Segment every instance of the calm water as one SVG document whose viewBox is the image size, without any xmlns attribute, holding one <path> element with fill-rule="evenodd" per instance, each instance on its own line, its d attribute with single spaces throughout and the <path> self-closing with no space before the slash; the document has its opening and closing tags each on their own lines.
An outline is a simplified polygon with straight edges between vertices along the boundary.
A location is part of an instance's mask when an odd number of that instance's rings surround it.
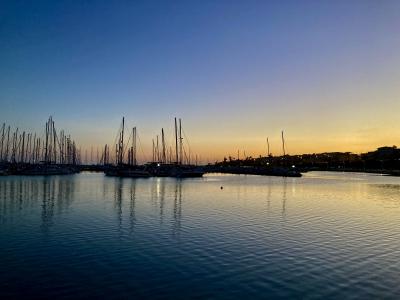
<svg viewBox="0 0 400 300">
<path fill-rule="evenodd" d="M 312 172 L 301 178 L 290 178 L 228 175 L 208 175 L 201 179 L 176 180 L 171 178 L 127 179 L 109 178 L 97 173 L 86 173 L 68 176 L 39 177 L 0 177 L 0 299 L 20 296 L 62 298 L 66 297 L 81 298 L 95 297 L 110 298 L 223 298 L 227 299 L 262 298 L 295 298 L 398 299 L 400 295 L 400 178 L 370 175 Z"/>
</svg>

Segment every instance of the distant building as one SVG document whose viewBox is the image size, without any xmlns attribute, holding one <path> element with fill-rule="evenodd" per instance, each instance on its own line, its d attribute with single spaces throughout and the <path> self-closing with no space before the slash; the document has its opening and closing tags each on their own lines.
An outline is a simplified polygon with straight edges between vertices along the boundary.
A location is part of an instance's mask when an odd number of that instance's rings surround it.
<svg viewBox="0 0 400 300">
<path fill-rule="evenodd" d="M 390 146 L 385 146 L 383 147 L 379 147 L 376 151 L 370 152 L 363 154 L 363 158 L 369 160 L 390 160 L 399 159 L 400 157 L 400 148 L 399 150 L 396 146 L 388 147 Z"/>
</svg>

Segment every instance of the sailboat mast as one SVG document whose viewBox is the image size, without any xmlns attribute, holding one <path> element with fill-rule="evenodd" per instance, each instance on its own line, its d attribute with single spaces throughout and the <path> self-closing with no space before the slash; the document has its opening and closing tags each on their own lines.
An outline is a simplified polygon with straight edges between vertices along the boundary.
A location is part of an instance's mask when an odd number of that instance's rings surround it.
<svg viewBox="0 0 400 300">
<path fill-rule="evenodd" d="M 120 146 L 119 157 L 120 155 L 119 163 L 122 164 L 123 162 L 123 156 L 124 140 L 124 118 L 123 116 L 122 123 L 122 130 L 121 137 Z"/>
<path fill-rule="evenodd" d="M 152 151 L 153 149 L 152 154 L 152 161 L 155 162 L 155 143 L 153 138 L 152 140 Z"/>
<path fill-rule="evenodd" d="M 107 163 L 107 144 L 106 144 L 104 149 L 103 164 L 106 165 Z"/>
<path fill-rule="evenodd" d="M 45 163 L 48 163 L 48 142 L 49 126 L 49 122 L 46 122 L 46 129 L 45 144 Z"/>
<path fill-rule="evenodd" d="M 16 153 L 18 134 L 18 128 L 17 128 L 13 135 L 12 148 L 11 162 L 12 161 L 14 164 L 16 161 Z"/>
<path fill-rule="evenodd" d="M 115 162 L 118 166 L 119 162 L 119 155 L 118 151 L 119 149 L 119 145 L 117 144 L 115 144 Z"/>
<path fill-rule="evenodd" d="M 271 155 L 270 154 L 270 148 L 269 139 L 267 136 L 267 156 Z"/>
<path fill-rule="evenodd" d="M 3 123 L 2 130 L 1 148 L 0 153 L 0 161 L 4 160 L 3 159 L 3 149 L 5 134 L 5 125 L 7 124 Z"/>
<path fill-rule="evenodd" d="M 22 135 L 22 146 L 20 158 L 20 162 L 23 163 L 24 163 L 24 159 L 25 147 L 25 130 Z"/>
<path fill-rule="evenodd" d="M 137 138 L 136 135 L 136 127 L 134 127 L 133 130 L 133 165 L 136 165 L 137 163 L 136 152 L 137 154 L 136 138 Z"/>
<path fill-rule="evenodd" d="M 283 154 L 284 157 L 286 154 L 285 149 L 285 145 L 284 134 L 283 129 L 281 133 L 282 140 Z"/>
<path fill-rule="evenodd" d="M 53 145 L 54 159 L 54 163 L 57 163 L 57 155 L 56 140 L 57 136 L 56 134 L 55 125 L 54 121 L 52 121 L 52 125 L 53 131 L 52 129 L 53 137 Z"/>
<path fill-rule="evenodd" d="M 5 160 L 8 161 L 9 149 L 9 144 L 10 130 L 10 126 L 8 126 L 7 133 L 7 140 L 6 147 Z"/>
<path fill-rule="evenodd" d="M 157 134 L 156 139 L 156 156 L 157 162 L 160 162 L 160 158 L 159 145 L 159 137 Z"/>
<path fill-rule="evenodd" d="M 181 119 L 179 119 L 179 131 L 180 147 L 180 158 L 179 163 L 182 164 L 183 150 L 183 143 L 182 132 Z"/>
<path fill-rule="evenodd" d="M 166 153 L 165 142 L 164 131 L 162 127 L 162 159 L 163 163 L 166 163 Z"/>
<path fill-rule="evenodd" d="M 52 157 L 52 125 L 51 116 L 50 118 L 48 128 L 48 160 L 51 165 Z"/>
<path fill-rule="evenodd" d="M 35 161 L 36 145 L 36 134 L 35 132 L 33 139 L 33 147 L 30 155 L 32 160 L 32 163 L 36 163 Z"/>
<path fill-rule="evenodd" d="M 176 159 L 176 163 L 178 163 L 178 140 L 177 125 L 177 120 L 175 116 L 175 144 L 176 148 L 175 146 L 176 150 L 175 148 Z"/>
</svg>

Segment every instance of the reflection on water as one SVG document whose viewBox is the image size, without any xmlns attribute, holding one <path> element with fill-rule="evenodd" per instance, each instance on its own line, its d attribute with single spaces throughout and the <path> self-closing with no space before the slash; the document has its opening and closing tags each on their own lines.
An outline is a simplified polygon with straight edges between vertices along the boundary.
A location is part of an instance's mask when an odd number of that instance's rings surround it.
<svg viewBox="0 0 400 300">
<path fill-rule="evenodd" d="M 135 214 L 135 210 L 136 192 L 136 180 L 132 180 L 131 182 L 130 189 L 130 219 L 130 232 L 132 233 L 134 229 L 136 219 Z"/>
<path fill-rule="evenodd" d="M 301 178 L 290 178 L 228 175 L 212 175 L 196 179 L 152 178 L 143 179 L 113 178 L 94 173 L 85 173 L 71 176 L 27 177 L 12 176 L 0 178 L 0 256 L 3 260 L 0 275 L 0 298 L 5 299 L 28 295 L 34 298 L 132 298 L 207 298 L 284 298 L 393 298 L 400 293 L 400 229 L 399 225 L 400 203 L 400 178 L 360 174 L 312 172 Z"/>
<path fill-rule="evenodd" d="M 158 216 L 160 226 L 163 226 L 166 210 L 171 212 L 172 219 L 167 221 L 166 226 L 172 225 L 172 232 L 174 236 L 179 234 L 182 211 L 182 186 L 185 180 L 180 179 L 162 178 L 138 179 L 132 179 L 114 178 L 105 184 L 111 185 L 113 193 L 113 198 L 114 208 L 117 218 L 117 225 L 119 233 L 123 233 L 124 221 L 126 213 L 125 209 L 129 208 L 129 231 L 131 234 L 134 230 L 135 224 L 141 221 L 136 211 L 137 201 L 143 199 L 147 194 L 146 187 L 150 195 L 149 203 Z M 102 197 L 102 201 L 108 201 L 109 197 L 104 187 Z M 125 203 L 125 201 L 130 204 L 128 208 Z M 136 188 L 139 184 L 140 188 Z"/>
<path fill-rule="evenodd" d="M 281 181 L 281 195 L 280 199 L 281 205 L 281 213 L 282 219 L 285 219 L 286 215 L 286 208 L 287 196 L 288 184 L 291 184 L 289 183 L 288 182 L 289 178 L 282 178 Z M 271 181 L 267 183 L 266 190 L 267 188 L 266 195 L 266 200 L 267 205 L 266 209 L 268 216 L 271 212 L 271 206 L 272 190 L 274 185 Z M 294 194 L 294 190 L 292 190 L 292 194 Z"/>
<path fill-rule="evenodd" d="M 371 184 L 368 186 L 372 193 L 378 193 L 382 196 L 378 198 L 375 200 L 379 202 L 386 207 L 399 208 L 400 206 L 400 184 L 391 184 L 387 183 L 385 184 Z"/>
<path fill-rule="evenodd" d="M 162 225 L 163 221 L 164 208 L 165 194 L 165 180 L 159 180 L 161 181 L 157 182 L 157 187 L 158 195 L 157 195 L 159 199 L 160 215 L 160 222 Z"/>
<path fill-rule="evenodd" d="M 174 196 L 173 219 L 173 235 L 175 236 L 179 236 L 179 233 L 181 228 L 182 208 L 182 179 L 178 179 L 175 181 Z"/>
<path fill-rule="evenodd" d="M 114 194 L 114 206 L 116 210 L 117 214 L 118 226 L 119 231 L 121 234 L 122 224 L 122 205 L 123 187 L 123 179 L 119 178 L 113 178 L 115 183 Z"/>
<path fill-rule="evenodd" d="M 284 219 L 286 215 L 286 207 L 287 191 L 287 178 L 283 178 L 283 182 L 282 193 L 283 193 L 282 200 L 282 215 Z"/>
<path fill-rule="evenodd" d="M 15 177 L 6 177 L 0 180 L 0 222 L 2 223 L 8 220 L 12 220 L 20 214 L 30 209 L 40 206 L 41 210 L 41 227 L 45 232 L 53 223 L 53 219 L 54 213 L 60 214 L 67 211 L 73 202 L 72 194 L 74 189 L 74 180 L 72 176 L 54 176 L 50 177 L 25 177 L 21 178 Z"/>
</svg>

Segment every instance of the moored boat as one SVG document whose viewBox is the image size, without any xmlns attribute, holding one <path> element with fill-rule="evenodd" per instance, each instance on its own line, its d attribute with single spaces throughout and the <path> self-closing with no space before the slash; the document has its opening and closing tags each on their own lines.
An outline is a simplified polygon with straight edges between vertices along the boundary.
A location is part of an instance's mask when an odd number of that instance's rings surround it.
<svg viewBox="0 0 400 300">
<path fill-rule="evenodd" d="M 73 174 L 79 172 L 79 170 L 72 166 L 65 165 L 47 164 L 36 164 L 32 165 L 28 164 L 27 165 L 21 166 L 17 168 L 13 174 L 20 175 L 64 175 Z"/>
<path fill-rule="evenodd" d="M 143 178 L 150 177 L 151 173 L 146 166 L 141 166 L 137 165 L 136 152 L 136 134 L 136 127 L 133 128 L 132 133 L 132 146 L 126 150 L 128 150 L 128 163 L 124 163 L 124 155 L 125 151 L 124 142 L 125 119 L 123 116 L 121 130 L 118 134 L 119 138 L 116 147 L 116 165 L 112 165 L 108 164 L 108 160 L 104 158 L 105 165 L 104 166 L 104 172 L 106 176 L 124 177 L 135 178 Z M 105 152 L 104 156 L 107 156 L 106 150 Z"/>
<path fill-rule="evenodd" d="M 121 167 L 123 166 L 111 166 L 107 168 L 104 170 L 106 176 L 126 177 L 133 178 L 143 178 L 150 177 L 151 173 L 146 170 L 147 169 L 136 167 L 138 168 L 134 168 L 129 166 Z"/>
<path fill-rule="evenodd" d="M 179 178 L 190 178 L 201 177 L 203 176 L 205 172 L 204 172 L 203 168 L 197 166 L 191 165 L 180 165 L 182 166 L 178 166 L 172 170 L 171 175 L 171 176 Z"/>
</svg>

